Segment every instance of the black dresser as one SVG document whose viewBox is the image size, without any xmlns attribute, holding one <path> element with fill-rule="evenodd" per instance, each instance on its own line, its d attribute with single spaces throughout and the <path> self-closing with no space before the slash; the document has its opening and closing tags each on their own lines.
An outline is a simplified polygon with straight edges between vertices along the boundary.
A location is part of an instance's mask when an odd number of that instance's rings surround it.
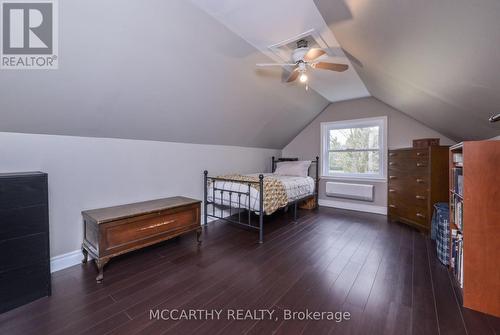
<svg viewBox="0 0 500 335">
<path fill-rule="evenodd" d="M 0 313 L 4 312 L 47 295 L 51 294 L 50 275 L 48 202 L 47 181 L 47 174 L 39 172 L 27 172 L 25 173 L 0 173 Z"/>
</svg>

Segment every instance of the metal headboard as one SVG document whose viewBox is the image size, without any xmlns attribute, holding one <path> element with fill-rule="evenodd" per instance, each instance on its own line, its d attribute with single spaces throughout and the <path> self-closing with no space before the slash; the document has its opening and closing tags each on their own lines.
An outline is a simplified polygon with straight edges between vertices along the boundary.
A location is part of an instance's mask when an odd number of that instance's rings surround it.
<svg viewBox="0 0 500 335">
<path fill-rule="evenodd" d="M 319 179 L 320 181 L 319 172 L 319 156 L 316 156 L 316 159 L 311 161 L 311 165 L 308 170 L 308 174 L 310 177 L 310 169 L 313 164 L 315 164 L 315 174 L 314 178 L 315 182 L 315 189 L 314 196 L 316 204 L 317 205 L 318 204 L 319 188 Z M 272 172 L 274 173 L 276 168 L 276 164 L 279 162 L 296 161 L 300 160 L 296 157 L 290 158 L 280 158 L 276 159 L 273 155 L 272 158 Z"/>
</svg>

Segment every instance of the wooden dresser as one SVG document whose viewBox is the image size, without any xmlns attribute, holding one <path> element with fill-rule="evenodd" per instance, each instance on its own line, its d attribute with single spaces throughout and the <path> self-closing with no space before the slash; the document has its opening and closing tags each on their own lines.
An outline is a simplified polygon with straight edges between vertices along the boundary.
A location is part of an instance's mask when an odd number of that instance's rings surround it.
<svg viewBox="0 0 500 335">
<path fill-rule="evenodd" d="M 88 253 L 94 258 L 99 272 L 96 281 L 101 282 L 103 278 L 103 269 L 107 262 L 113 257 L 169 239 L 190 232 L 196 232 L 198 241 L 200 243 L 201 226 L 200 217 L 200 205 L 202 201 L 183 197 L 173 197 L 106 208 L 84 211 L 82 213 L 84 220 L 84 240 L 82 246 L 84 256 L 83 263 L 87 262 Z"/>
<path fill-rule="evenodd" d="M 0 313 L 4 312 L 50 294 L 51 292 L 49 238 L 48 196 L 48 179 L 47 174 L 39 172 L 29 172 L 25 173 L 0 173 Z"/>
<path fill-rule="evenodd" d="M 438 202 L 448 202 L 448 167 L 449 161 L 448 154 L 449 146 L 431 146 L 427 148 L 407 148 L 388 151 L 388 213 L 391 220 L 398 221 L 412 225 L 425 232 L 430 231 L 433 209 L 433 205 Z"/>
</svg>

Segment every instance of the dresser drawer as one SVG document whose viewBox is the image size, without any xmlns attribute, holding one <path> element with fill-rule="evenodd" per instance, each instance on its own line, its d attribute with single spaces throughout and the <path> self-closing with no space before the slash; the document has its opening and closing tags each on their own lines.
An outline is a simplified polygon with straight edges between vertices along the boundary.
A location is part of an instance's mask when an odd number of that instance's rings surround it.
<svg viewBox="0 0 500 335">
<path fill-rule="evenodd" d="M 404 160 L 410 157 L 411 155 L 411 151 L 409 150 L 390 150 L 388 153 L 388 155 L 389 161 L 394 160 L 394 161 L 399 160 Z"/>
<path fill-rule="evenodd" d="M 429 159 L 429 151 L 426 149 L 413 149 L 415 150 L 411 150 L 411 154 L 410 155 L 412 159 L 419 160 L 428 161 Z"/>
<path fill-rule="evenodd" d="M 408 192 L 404 190 L 394 189 L 396 188 L 388 188 L 388 197 L 389 203 L 399 204 L 403 204 L 406 206 L 412 207 L 427 208 L 429 201 L 429 196 L 428 192 Z"/>
<path fill-rule="evenodd" d="M 402 198 L 395 196 L 390 195 L 388 199 L 388 207 L 389 215 L 394 219 L 399 219 L 405 221 L 409 221 L 424 227 L 427 227 L 431 215 L 427 203 L 412 202 Z"/>
<path fill-rule="evenodd" d="M 104 241 L 104 250 L 100 251 L 105 253 L 116 253 L 118 249 L 128 249 L 131 245 L 146 243 L 164 239 L 167 235 L 174 235 L 194 228 L 199 227 L 199 204 L 176 211 L 161 212 L 143 217 L 136 217 L 133 221 L 128 220 L 113 222 L 106 224 L 101 224 L 100 227 Z"/>
<path fill-rule="evenodd" d="M 34 206 L 22 208 L 0 210 L 0 241 L 4 240 L 47 231 L 48 222 L 48 210 L 46 205 L 41 205 L 37 206 Z"/>
<path fill-rule="evenodd" d="M 0 272 L 6 271 L 17 267 L 26 266 L 34 263 L 38 263 L 49 258 L 48 241 L 47 233 L 37 233 L 39 234 L 30 235 L 18 238 L 0 241 Z"/>
<path fill-rule="evenodd" d="M 407 174 L 416 175 L 421 174 L 427 171 L 429 166 L 429 161 L 426 159 L 416 159 L 410 158 L 404 161 L 400 160 L 389 160 L 388 166 L 389 174 L 400 174 L 409 175 Z"/>
<path fill-rule="evenodd" d="M 403 190 L 418 190 L 418 192 L 422 192 L 427 191 L 430 187 L 429 178 L 427 174 L 406 174 L 403 172 L 396 172 L 390 171 L 388 178 L 388 187 Z"/>
<path fill-rule="evenodd" d="M 429 228 L 429 223 L 431 218 L 431 214 L 426 210 L 419 210 L 418 208 L 416 209 L 410 213 L 410 215 L 409 219 L 410 219 L 416 222 L 422 226 L 425 227 Z"/>
<path fill-rule="evenodd" d="M 426 210 L 416 208 L 400 207 L 396 205 L 389 204 L 388 209 L 389 217 L 394 220 L 399 221 L 405 222 L 409 222 L 420 227 L 429 228 L 429 216 Z"/>
<path fill-rule="evenodd" d="M 388 154 L 389 160 L 395 160 L 416 159 L 428 159 L 429 155 L 429 150 L 427 149 L 413 149 L 409 150 L 389 150 Z"/>
<path fill-rule="evenodd" d="M 399 208 L 393 202 L 392 204 L 389 200 L 388 209 L 388 213 L 389 217 L 394 218 L 400 217 L 399 216 Z"/>
<path fill-rule="evenodd" d="M 0 272 L 0 313 L 50 294 L 50 274 L 49 274 L 47 261 L 38 263 L 8 271 Z"/>
<path fill-rule="evenodd" d="M 14 178 L 0 181 L 0 210 L 2 210 L 46 204 L 47 202 L 47 180 L 46 176 L 41 177 L 39 176 L 26 176 L 21 178 Z"/>
<path fill-rule="evenodd" d="M 389 161 L 400 162 L 410 162 L 418 160 L 427 161 L 429 160 L 429 154 L 428 150 L 424 149 L 413 149 L 411 150 L 399 150 L 389 151 L 388 157 Z"/>
</svg>

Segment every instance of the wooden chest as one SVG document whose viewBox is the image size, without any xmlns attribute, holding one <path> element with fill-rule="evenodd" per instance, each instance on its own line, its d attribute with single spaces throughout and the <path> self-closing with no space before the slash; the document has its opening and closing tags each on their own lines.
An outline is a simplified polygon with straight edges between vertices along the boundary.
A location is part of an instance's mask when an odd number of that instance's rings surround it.
<svg viewBox="0 0 500 335">
<path fill-rule="evenodd" d="M 84 240 L 82 246 L 84 257 L 83 262 L 87 262 L 88 253 L 95 259 L 99 273 L 96 279 L 100 283 L 103 278 L 103 269 L 106 263 L 113 257 L 169 239 L 190 232 L 196 231 L 198 240 L 200 242 L 201 227 L 200 222 L 200 205 L 201 201 L 183 197 L 167 198 L 106 208 L 84 211 L 82 213 L 84 220 Z"/>
<path fill-rule="evenodd" d="M 442 146 L 431 146 L 427 148 L 408 148 L 389 151 L 388 164 L 388 212 L 390 219 L 412 225 L 425 232 L 430 229 L 434 204 L 438 202 L 448 202 L 448 147 Z"/>
</svg>

